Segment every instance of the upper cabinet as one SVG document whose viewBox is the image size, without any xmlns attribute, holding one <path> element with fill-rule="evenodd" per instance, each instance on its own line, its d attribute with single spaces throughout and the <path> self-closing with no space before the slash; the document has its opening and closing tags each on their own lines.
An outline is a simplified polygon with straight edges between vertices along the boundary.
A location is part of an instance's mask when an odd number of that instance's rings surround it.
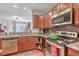
<svg viewBox="0 0 79 59">
<path fill-rule="evenodd" d="M 33 15 L 33 28 L 43 28 L 43 16 L 41 15 Z"/>
<path fill-rule="evenodd" d="M 62 3 L 58 4 L 54 7 L 52 9 L 53 15 L 57 14 L 68 8 L 72 8 L 72 4 L 70 3 Z"/>
<path fill-rule="evenodd" d="M 39 28 L 39 15 L 33 15 L 33 28 Z"/>
<path fill-rule="evenodd" d="M 48 11 L 45 15 L 44 13 L 43 18 L 44 16 L 43 21 L 43 28 L 51 28 L 52 26 L 52 21 L 51 23 L 52 19 L 52 10 Z"/>
<path fill-rule="evenodd" d="M 43 28 L 47 28 L 47 14 L 44 14 L 43 18 L 44 16 L 43 21 Z"/>
<path fill-rule="evenodd" d="M 75 3 L 73 4 L 74 14 L 74 19 L 75 25 L 78 25 L 79 23 L 79 4 Z"/>
<path fill-rule="evenodd" d="M 61 12 L 62 11 L 68 8 L 72 8 L 72 3 L 60 3 L 59 5 L 60 7 Z"/>
<path fill-rule="evenodd" d="M 53 15 L 57 14 L 60 10 L 60 6 L 56 5 L 56 6 L 52 8 Z"/>
<path fill-rule="evenodd" d="M 52 17 L 53 13 L 52 15 L 52 10 L 49 10 L 47 14 L 47 28 L 51 28 L 52 26 Z"/>
<path fill-rule="evenodd" d="M 2 39 L 0 39 L 0 51 L 2 49 Z M 0 52 L 0 53 L 1 53 L 2 52 Z"/>
<path fill-rule="evenodd" d="M 72 13 L 74 17 L 73 18 L 75 25 L 78 24 L 79 24 L 79 4 L 75 3 L 74 4 L 72 3 L 60 3 L 58 4 L 53 7 L 51 8 L 53 9 L 51 9 L 43 15 L 38 16 L 40 15 L 33 15 L 33 27 L 36 28 L 51 28 L 53 24 L 52 23 L 53 19 L 52 21 L 52 17 L 58 15 L 62 12 L 63 12 L 68 9 L 70 8 L 73 9 L 73 13 Z"/>
<path fill-rule="evenodd" d="M 61 3 L 57 5 L 53 8 L 52 7 L 53 16 L 56 14 L 58 14 L 69 8 L 72 8 L 73 10 L 73 14 L 72 12 L 73 16 L 73 19 L 74 25 L 78 25 L 79 23 L 79 4 L 77 3 Z"/>
<path fill-rule="evenodd" d="M 43 16 L 41 14 L 39 17 L 39 28 L 43 28 Z"/>
<path fill-rule="evenodd" d="M 51 21 L 52 16 L 52 12 L 49 11 L 49 12 L 43 15 L 33 15 L 33 28 L 51 28 L 52 26 L 52 22 L 51 24 L 52 19 Z"/>
</svg>

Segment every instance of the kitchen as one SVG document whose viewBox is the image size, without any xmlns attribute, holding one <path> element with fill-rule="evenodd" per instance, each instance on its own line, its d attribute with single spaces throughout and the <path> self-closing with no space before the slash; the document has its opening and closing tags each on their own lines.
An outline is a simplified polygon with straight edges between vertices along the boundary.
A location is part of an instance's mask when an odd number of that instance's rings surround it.
<svg viewBox="0 0 79 59">
<path fill-rule="evenodd" d="M 0 9 L 1 7 L 0 12 L 0 56 L 79 56 L 79 4 L 77 3 L 0 3 Z"/>
</svg>

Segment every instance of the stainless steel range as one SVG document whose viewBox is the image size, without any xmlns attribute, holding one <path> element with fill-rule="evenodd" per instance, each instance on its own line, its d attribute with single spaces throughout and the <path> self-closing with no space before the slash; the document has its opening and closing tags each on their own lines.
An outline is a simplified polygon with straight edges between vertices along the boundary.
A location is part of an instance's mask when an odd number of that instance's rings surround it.
<svg viewBox="0 0 79 59">
<path fill-rule="evenodd" d="M 74 43 L 78 41 L 79 41 L 78 39 L 79 37 L 78 38 L 79 33 L 75 32 L 61 31 L 56 31 L 55 33 L 58 37 L 57 41 L 53 42 L 48 39 L 47 41 L 46 39 L 47 47 L 46 45 L 47 49 L 48 53 L 49 52 L 51 56 L 66 56 L 67 52 L 66 45 L 69 44 Z"/>
<path fill-rule="evenodd" d="M 62 46 L 67 45 L 65 44 L 70 44 L 78 41 L 78 33 L 74 32 L 62 31 L 56 31 L 56 35 L 58 35 L 58 41 L 57 39 L 56 43 Z"/>
<path fill-rule="evenodd" d="M 69 44 L 74 43 L 78 41 L 79 41 L 78 38 L 78 33 L 77 32 L 73 32 L 63 31 L 57 31 L 55 32 L 58 37 L 57 41 L 55 42 L 56 44 L 56 48 L 57 46 L 59 56 L 66 56 L 67 52 L 66 45 Z M 61 47 L 63 48 L 60 48 Z"/>
</svg>

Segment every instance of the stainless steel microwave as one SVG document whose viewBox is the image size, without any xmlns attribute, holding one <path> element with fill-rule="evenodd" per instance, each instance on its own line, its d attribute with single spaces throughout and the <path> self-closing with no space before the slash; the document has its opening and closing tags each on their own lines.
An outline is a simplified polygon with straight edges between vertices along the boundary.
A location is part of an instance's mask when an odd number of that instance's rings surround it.
<svg viewBox="0 0 79 59">
<path fill-rule="evenodd" d="M 73 15 L 73 9 L 71 8 L 69 8 L 60 13 L 53 16 L 52 17 L 52 26 L 57 26 L 61 25 L 72 24 L 73 22 L 73 17 L 72 19 Z"/>
</svg>

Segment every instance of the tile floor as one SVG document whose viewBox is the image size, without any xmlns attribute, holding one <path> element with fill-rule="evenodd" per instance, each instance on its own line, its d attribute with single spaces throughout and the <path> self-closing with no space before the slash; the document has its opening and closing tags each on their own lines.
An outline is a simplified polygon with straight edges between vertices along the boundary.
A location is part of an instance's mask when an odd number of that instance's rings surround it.
<svg viewBox="0 0 79 59">
<path fill-rule="evenodd" d="M 38 50 L 30 50 L 32 51 L 22 52 L 17 54 L 9 55 L 12 56 L 44 56 L 43 52 L 42 52 Z"/>
</svg>

